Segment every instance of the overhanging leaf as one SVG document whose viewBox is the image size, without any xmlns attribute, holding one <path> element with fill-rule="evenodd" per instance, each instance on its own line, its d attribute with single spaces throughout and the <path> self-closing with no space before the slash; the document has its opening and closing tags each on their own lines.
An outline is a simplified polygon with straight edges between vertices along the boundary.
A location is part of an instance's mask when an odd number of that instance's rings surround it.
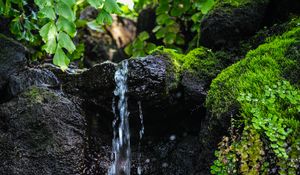
<svg viewBox="0 0 300 175">
<path fill-rule="evenodd" d="M 46 18 L 50 18 L 48 19 L 54 20 L 56 19 L 56 15 L 53 8 L 49 6 L 46 6 L 40 10 L 39 13 L 40 14 L 39 17 L 41 18 L 45 17 Z"/>
<path fill-rule="evenodd" d="M 101 7 L 103 4 L 104 0 L 87 0 L 88 3 L 93 7 L 97 9 Z"/>
<path fill-rule="evenodd" d="M 34 0 L 35 4 L 41 9 L 45 7 L 46 6 L 52 6 L 53 4 L 53 0 Z"/>
<path fill-rule="evenodd" d="M 76 17 L 75 19 L 75 15 L 70 6 L 69 6 L 63 2 L 59 1 L 56 5 L 56 12 L 58 15 L 63 17 L 72 22 L 75 21 Z"/>
<path fill-rule="evenodd" d="M 65 34 L 67 33 L 61 32 L 60 32 L 58 36 L 58 42 L 61 47 L 67 49 L 69 53 L 72 53 L 76 48 L 73 42 L 69 36 L 70 35 Z"/>
<path fill-rule="evenodd" d="M 51 26 L 52 24 L 52 22 L 48 22 L 50 23 L 45 24 L 40 30 L 39 32 L 41 37 L 43 38 L 41 39 L 45 42 L 47 42 L 48 38 L 48 34 Z"/>
<path fill-rule="evenodd" d="M 98 15 L 96 19 L 96 21 L 97 23 L 103 25 L 101 24 L 106 24 L 111 25 L 113 21 L 113 19 L 109 13 L 103 9 L 102 9 L 100 13 Z"/>
<path fill-rule="evenodd" d="M 76 0 L 59 0 L 61 1 L 68 5 L 70 7 L 74 7 L 72 6 L 76 4 Z"/>
<path fill-rule="evenodd" d="M 66 55 L 60 46 L 59 44 L 58 46 L 55 53 L 53 60 L 53 63 L 58 66 L 64 71 L 67 69 L 70 62 L 69 58 Z"/>
<path fill-rule="evenodd" d="M 104 9 L 109 13 L 111 13 L 120 14 L 121 12 L 121 11 L 116 1 L 117 0 L 105 0 L 105 2 L 103 8 Z"/>
<path fill-rule="evenodd" d="M 63 17 L 59 17 L 59 19 L 57 21 L 56 26 L 57 24 L 57 29 L 60 31 L 64 31 L 69 35 L 72 37 L 74 37 L 76 34 L 76 26 L 74 22 L 70 22 L 70 21 Z"/>
</svg>

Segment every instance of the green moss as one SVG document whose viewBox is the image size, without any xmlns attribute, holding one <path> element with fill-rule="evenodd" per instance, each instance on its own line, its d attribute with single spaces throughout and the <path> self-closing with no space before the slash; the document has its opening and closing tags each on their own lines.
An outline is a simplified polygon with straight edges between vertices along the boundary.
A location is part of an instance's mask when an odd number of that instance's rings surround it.
<svg viewBox="0 0 300 175">
<path fill-rule="evenodd" d="M 280 168 L 280 174 L 289 174 L 295 170 L 294 165 L 289 165 L 285 162 L 290 159 L 299 163 L 294 157 L 300 156 L 299 153 L 287 152 L 287 149 L 297 150 L 300 146 L 299 136 L 300 128 L 299 114 L 300 110 L 300 90 L 296 87 L 290 84 L 289 80 L 295 79 L 295 86 L 299 80 L 298 73 L 290 69 L 300 70 L 299 65 L 300 27 L 299 25 L 281 35 L 269 38 L 265 44 L 261 45 L 256 49 L 249 52 L 244 59 L 229 67 L 220 73 L 213 81 L 209 90 L 206 104 L 212 114 L 213 120 L 222 120 L 223 117 L 229 117 L 232 109 L 239 107 L 239 114 L 233 116 L 233 120 L 239 119 L 238 125 L 233 123 L 234 129 L 242 129 L 242 126 L 251 126 L 263 138 L 265 146 L 269 149 L 271 148 L 271 154 L 265 156 L 273 159 Z M 232 136 L 235 140 L 231 141 L 233 145 L 243 142 L 244 145 L 249 144 L 248 140 L 241 141 Z M 251 163 L 250 156 L 247 161 Z"/>
<path fill-rule="evenodd" d="M 205 78 L 211 79 L 215 77 L 220 71 L 222 68 L 222 66 L 214 53 L 209 49 L 202 47 L 193 50 L 189 52 L 186 56 L 182 58 L 182 65 L 181 69 L 184 71 L 194 72 L 195 73 L 202 76 Z"/>
<path fill-rule="evenodd" d="M 34 86 L 31 87 L 27 90 L 25 91 L 23 95 L 28 98 L 34 103 L 42 103 L 46 100 L 45 99 L 51 100 L 49 99 L 56 99 L 59 97 L 57 96 L 53 93 L 43 88 L 38 87 Z"/>
<path fill-rule="evenodd" d="M 211 80 L 217 76 L 226 65 L 229 61 L 228 62 L 230 55 L 227 54 L 227 53 L 219 51 L 215 53 L 211 50 L 207 48 L 203 47 L 200 47 L 190 51 L 189 53 L 185 55 L 177 53 L 176 50 L 160 47 L 155 50 L 152 54 L 164 55 L 171 59 L 172 64 L 174 65 L 177 79 L 178 81 L 183 72 L 187 72 L 193 74 L 202 80 L 206 82 L 210 82 Z"/>
<path fill-rule="evenodd" d="M 300 26 L 294 29 L 282 35 L 282 36 L 270 39 L 269 43 L 264 44 L 260 46 L 256 49 L 248 53 L 245 59 L 229 67 L 222 72 L 217 78 L 213 80 L 208 96 L 207 101 L 207 105 L 216 116 L 219 116 L 227 112 L 232 106 L 236 106 L 237 102 L 237 98 L 241 92 L 259 92 L 264 85 L 269 85 L 283 78 L 283 71 L 285 67 L 294 64 L 294 60 L 288 59 L 285 56 L 286 52 L 291 45 L 297 42 L 295 36 L 299 35 L 300 31 Z"/>
</svg>

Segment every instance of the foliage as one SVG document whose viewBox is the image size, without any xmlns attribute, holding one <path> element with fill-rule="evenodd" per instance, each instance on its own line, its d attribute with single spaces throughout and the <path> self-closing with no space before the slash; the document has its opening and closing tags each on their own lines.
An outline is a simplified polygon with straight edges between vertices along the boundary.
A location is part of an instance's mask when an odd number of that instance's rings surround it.
<svg viewBox="0 0 300 175">
<path fill-rule="evenodd" d="M 233 116 L 236 119 L 240 118 L 238 123 L 232 123 L 232 130 L 242 130 L 242 137 L 238 137 L 238 133 L 232 134 L 229 142 L 226 148 L 220 148 L 216 155 L 218 159 L 211 168 L 213 174 L 222 174 L 224 170 L 229 174 L 261 174 L 266 174 L 273 169 L 279 174 L 296 174 L 300 154 L 299 152 L 300 126 L 299 116 L 300 110 L 300 91 L 295 87 L 285 80 L 287 73 L 287 67 L 292 67 L 299 66 L 297 60 L 292 60 L 296 57 L 287 57 L 286 53 L 292 45 L 299 43 L 300 27 L 298 26 L 280 36 L 269 38 L 267 43 L 260 46 L 247 54 L 246 58 L 224 70 L 217 78 L 213 80 L 207 99 L 207 105 L 211 110 L 213 117 L 218 118 L 227 117 L 229 109 L 238 106 L 241 114 Z M 223 162 L 221 160 L 234 157 L 236 156 L 235 160 Z M 257 146 L 256 153 L 251 151 L 256 144 Z M 250 148 L 242 148 L 248 144 Z M 256 141 L 252 140 L 253 136 Z M 230 169 L 235 166 L 234 170 Z M 250 135 L 258 135 L 259 137 Z M 240 145 L 244 145 L 241 149 Z"/>
<path fill-rule="evenodd" d="M 150 54 L 156 47 L 156 45 L 152 43 L 148 42 L 145 41 L 150 38 L 148 33 L 144 31 L 145 32 L 141 32 L 135 40 L 125 48 L 125 53 L 128 55 L 132 55 L 133 57 L 144 56 L 147 54 Z"/>
<path fill-rule="evenodd" d="M 196 42 L 199 47 L 200 27 L 200 22 L 203 16 L 208 13 L 213 6 L 215 1 L 213 0 L 158 0 L 151 3 L 147 0 L 143 0 L 138 2 L 136 10 L 139 11 L 143 8 L 147 7 L 151 4 L 155 8 L 156 14 L 156 27 L 152 31 L 155 36 L 157 40 L 161 40 L 166 47 L 175 49 L 181 51 L 180 47 L 190 41 L 185 41 L 184 32 L 194 33 L 195 37 L 192 42 Z M 143 56 L 145 52 L 139 52 L 134 54 L 135 50 L 143 50 L 140 48 L 143 44 L 133 44 L 126 48 L 128 55 Z M 139 38 L 138 37 L 134 43 L 140 43 Z"/>
<path fill-rule="evenodd" d="M 96 24 L 100 25 L 112 23 L 112 18 L 110 14 L 114 13 L 119 14 L 121 11 L 115 0 L 54 0 L 50 0 L 46 1 L 42 0 L 34 0 L 34 4 L 30 4 L 25 0 L 0 0 L 0 14 L 12 19 L 10 26 L 11 32 L 16 35 L 17 39 L 27 41 L 34 45 L 40 45 L 42 40 L 44 44 L 41 48 L 49 54 L 54 54 L 53 63 L 61 67 L 62 70 L 66 70 L 70 62 L 70 58 L 66 55 L 72 56 L 72 53 L 76 50 L 76 46 L 72 40 L 76 34 L 76 25 L 78 22 L 78 12 L 88 5 L 89 5 L 99 10 L 99 14 L 95 20 L 86 23 L 87 25 Z M 77 57 L 81 53 L 76 53 L 73 59 Z M 38 32 L 40 36 L 36 35 Z"/>
</svg>

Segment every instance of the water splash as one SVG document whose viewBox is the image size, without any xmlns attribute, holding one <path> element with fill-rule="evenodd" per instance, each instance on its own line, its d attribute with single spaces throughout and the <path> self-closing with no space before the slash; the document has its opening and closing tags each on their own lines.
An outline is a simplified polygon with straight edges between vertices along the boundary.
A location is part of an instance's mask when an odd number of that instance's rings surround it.
<svg viewBox="0 0 300 175">
<path fill-rule="evenodd" d="M 112 145 L 112 155 L 113 163 L 108 171 L 108 175 L 130 175 L 131 161 L 130 137 L 129 122 L 128 118 L 129 114 L 126 94 L 127 92 L 127 83 L 128 65 L 128 61 L 126 60 L 121 63 L 121 67 L 119 67 L 115 74 L 116 90 L 115 88 L 114 94 L 118 99 L 118 113 L 115 107 L 115 99 L 113 99 L 113 110 L 115 118 L 113 122 L 113 129 L 114 131 Z"/>
<path fill-rule="evenodd" d="M 141 128 L 139 132 L 139 141 L 138 154 L 139 152 L 138 157 L 138 166 L 137 171 L 138 175 L 141 175 L 142 174 L 141 159 L 141 141 L 143 137 L 144 133 L 144 123 L 143 119 L 142 106 L 140 101 L 138 102 L 139 110 L 139 115 L 141 124 Z"/>
</svg>

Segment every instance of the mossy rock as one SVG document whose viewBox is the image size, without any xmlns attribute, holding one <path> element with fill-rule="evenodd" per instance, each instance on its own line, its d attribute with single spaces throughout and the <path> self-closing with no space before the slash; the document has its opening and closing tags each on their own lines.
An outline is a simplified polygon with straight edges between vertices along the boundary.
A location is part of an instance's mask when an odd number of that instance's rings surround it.
<svg viewBox="0 0 300 175">
<path fill-rule="evenodd" d="M 300 25 L 298 25 L 279 36 L 276 36 L 266 39 L 267 43 L 261 45 L 256 49 L 248 52 L 245 58 L 222 71 L 213 81 L 208 92 L 207 102 L 207 106 L 210 112 L 208 120 L 208 128 L 213 128 L 210 132 L 211 137 L 221 140 L 222 135 L 228 134 L 230 138 L 239 137 L 243 137 L 243 140 L 233 139 L 229 143 L 236 146 L 230 148 L 232 153 L 240 151 L 237 145 L 245 145 L 250 144 L 249 135 L 243 135 L 248 132 L 238 133 L 233 133 L 219 132 L 219 123 L 227 123 L 227 127 L 223 126 L 224 131 L 228 129 L 231 124 L 232 130 L 245 131 L 253 131 L 259 134 L 255 141 L 263 144 L 263 154 L 260 153 L 255 157 L 260 156 L 265 160 L 256 164 L 260 166 L 265 162 L 269 164 L 268 171 L 275 168 L 277 173 L 296 174 L 297 168 L 294 167 L 294 163 L 290 164 L 286 160 L 292 160 L 296 165 L 300 161 L 294 157 L 299 157 L 299 151 L 294 151 L 300 148 L 299 140 L 300 126 L 299 115 L 300 109 L 299 70 Z M 244 162 L 251 162 L 252 153 L 244 150 L 243 154 L 248 154 L 248 158 L 242 157 L 242 164 L 249 166 Z M 253 171 L 249 168 L 245 169 L 240 169 L 238 165 L 237 172 L 244 172 Z M 221 163 L 220 165 L 214 165 L 222 169 L 228 168 L 227 165 Z M 224 155 L 230 156 L 221 151 L 221 155 L 219 154 L 219 161 Z M 255 169 L 254 172 L 261 173 L 266 170 L 259 169 Z M 235 154 L 239 157 L 239 152 Z M 206 135 L 210 134 L 204 132 Z"/>
<path fill-rule="evenodd" d="M 230 108 L 233 104 L 237 103 L 236 100 L 240 92 L 254 91 L 256 87 L 258 91 L 261 87 L 252 85 L 256 83 L 261 84 L 262 80 L 268 80 L 269 83 L 275 82 L 287 74 L 290 70 L 286 70 L 288 66 L 295 66 L 297 65 L 296 61 L 293 56 L 286 57 L 289 53 L 290 48 L 294 46 L 299 42 L 297 38 L 300 32 L 300 27 L 295 27 L 290 31 L 285 33 L 281 36 L 270 38 L 269 42 L 260 46 L 256 49 L 248 53 L 245 59 L 229 67 L 220 74 L 213 82 L 210 88 L 209 95 L 207 99 L 207 104 L 208 106 L 216 116 L 220 116 Z"/>
</svg>

